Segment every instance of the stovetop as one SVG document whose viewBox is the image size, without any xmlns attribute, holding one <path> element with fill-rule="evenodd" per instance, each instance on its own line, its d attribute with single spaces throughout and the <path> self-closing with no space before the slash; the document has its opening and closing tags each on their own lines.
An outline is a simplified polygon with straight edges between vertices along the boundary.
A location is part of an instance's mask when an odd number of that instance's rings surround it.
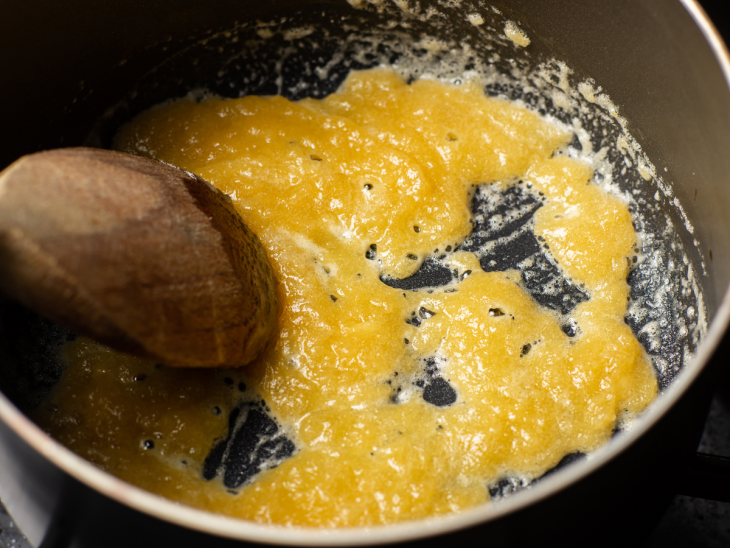
<svg viewBox="0 0 730 548">
<path fill-rule="evenodd" d="M 644 548 L 727 548 L 730 544 L 730 503 L 725 503 L 677 495 Z M 724 386 L 715 395 L 698 451 L 721 456 L 730 457 L 730 390 Z"/>
</svg>

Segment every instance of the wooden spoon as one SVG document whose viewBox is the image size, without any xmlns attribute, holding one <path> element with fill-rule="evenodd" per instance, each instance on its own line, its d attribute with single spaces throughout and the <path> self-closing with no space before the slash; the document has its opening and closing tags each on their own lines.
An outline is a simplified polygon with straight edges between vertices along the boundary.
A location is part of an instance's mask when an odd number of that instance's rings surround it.
<svg viewBox="0 0 730 548">
<path fill-rule="evenodd" d="M 237 214 L 229 197 L 193 174 L 150 159 L 100 149 L 72 148 L 27 155 L 0 173 L 0 289 L 36 312 L 119 350 L 154 359 L 175 367 L 223 367 L 244 365 L 254 359 L 271 340 L 277 325 L 277 306 L 274 275 L 260 241 Z"/>
</svg>

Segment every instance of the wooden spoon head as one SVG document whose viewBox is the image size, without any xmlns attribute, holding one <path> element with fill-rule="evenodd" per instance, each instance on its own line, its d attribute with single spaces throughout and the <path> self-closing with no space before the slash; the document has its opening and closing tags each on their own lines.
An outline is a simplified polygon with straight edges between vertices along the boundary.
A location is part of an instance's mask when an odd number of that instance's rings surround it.
<svg viewBox="0 0 730 548">
<path fill-rule="evenodd" d="M 90 148 L 69 148 L 25 156 L 0 173 L 0 290 L 37 312 L 112 347 L 179 367 L 219 367 L 244 365 L 254 359 L 273 338 L 278 320 L 274 274 L 258 237 L 246 227 L 228 197 L 195 175 L 156 161 L 122 153 Z"/>
</svg>

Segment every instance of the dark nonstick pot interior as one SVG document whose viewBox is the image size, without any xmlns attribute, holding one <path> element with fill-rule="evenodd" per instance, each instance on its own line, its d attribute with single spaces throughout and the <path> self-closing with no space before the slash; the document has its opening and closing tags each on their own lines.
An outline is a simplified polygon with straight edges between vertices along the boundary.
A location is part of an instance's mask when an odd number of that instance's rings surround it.
<svg viewBox="0 0 730 548">
<path fill-rule="evenodd" d="M 0 160 L 3 167 L 21 155 L 41 149 L 86 144 L 108 148 L 115 131 L 137 113 L 161 101 L 201 89 L 227 97 L 280 94 L 292 99 L 324 96 L 336 90 L 349 70 L 416 59 L 443 75 L 474 68 L 453 61 L 450 50 L 471 48 L 475 61 L 489 66 L 494 78 L 486 90 L 491 96 L 512 99 L 568 123 L 576 114 L 589 130 L 593 150 L 606 149 L 618 187 L 630 198 L 637 231 L 644 235 L 640 256 L 630 273 L 632 306 L 626 320 L 655 362 L 661 388 L 674 398 L 671 388 L 705 333 L 700 317 L 705 309 L 708 321 L 716 315 L 730 278 L 727 250 L 718 241 L 729 229 L 720 204 L 730 205 L 730 191 L 722 183 L 730 165 L 722 150 L 729 142 L 730 101 L 726 84 L 705 41 L 680 2 L 655 15 L 643 2 L 618 3 L 597 8 L 589 2 L 494 2 L 497 11 L 464 2 L 456 7 L 434 3 L 440 15 L 423 18 L 424 9 L 362 4 L 357 10 L 345 2 L 274 2 L 264 5 L 220 1 L 201 6 L 196 3 L 136 3 L 99 8 L 82 1 L 60 6 L 13 6 L 6 20 L 20 22 L 1 39 L 25 45 L 16 57 L 1 59 L 17 84 L 2 90 L 5 135 Z M 557 493 L 553 505 L 541 504 L 506 516 L 483 533 L 512 546 L 535 536 L 563 534 L 567 545 L 604 522 L 621 521 L 634 532 L 648 531 L 674 488 L 670 477 L 692 451 L 706 407 L 706 374 L 652 431 L 590 478 Z M 530 229 L 531 215 L 540 204 L 527 192 L 473 203 L 477 224 L 462 248 L 474 250 L 499 237 L 479 225 L 478 218 L 519 209 L 526 212 L 510 225 L 512 240 L 480 259 L 485 270 L 521 269 L 525 286 L 539 303 L 562 314 L 566 334 L 576 334 L 569 312 L 587 296 L 547 263 Z M 57 348 L 75 335 L 19 307 L 8 295 L 0 310 L 1 388 L 22 411 L 36 406 L 62 372 Z M 658 169 L 651 177 L 614 144 L 625 129 L 604 105 L 577 94 L 572 112 L 555 104 L 552 93 L 559 84 L 534 69 L 554 56 L 574 69 L 574 84 L 590 77 L 604 87 L 629 121 L 629 129 Z M 84 512 L 97 516 L 102 507 L 162 534 L 192 542 L 201 540 L 107 499 L 92 508 L 87 490 L 72 482 L 68 496 L 88 502 L 64 518 L 88 545 L 108 534 L 100 527 L 77 521 Z M 443 284 L 451 275 L 432 259 L 411 279 L 382 281 L 405 290 Z M 517 20 L 533 41 L 528 49 L 518 49 L 500 33 L 507 19 Z M 489 488 L 498 499 L 525 486 L 507 476 Z M 451 47 L 435 55 L 421 41 L 424 36 L 439 38 Z M 486 23 L 476 27 L 463 14 L 480 13 Z M 643 503 L 651 489 L 660 502 L 648 510 Z M 524 519 L 539 525 L 534 531 L 520 526 Z M 559 468 L 581 457 L 569 454 Z M 678 33 L 685 38 L 681 45 L 671 38 Z M 41 16 L 31 23 L 30 9 Z M 127 542 L 133 531 L 119 535 Z M 482 535 L 471 530 L 457 535 Z M 670 192 L 659 191 L 674 182 Z"/>
</svg>

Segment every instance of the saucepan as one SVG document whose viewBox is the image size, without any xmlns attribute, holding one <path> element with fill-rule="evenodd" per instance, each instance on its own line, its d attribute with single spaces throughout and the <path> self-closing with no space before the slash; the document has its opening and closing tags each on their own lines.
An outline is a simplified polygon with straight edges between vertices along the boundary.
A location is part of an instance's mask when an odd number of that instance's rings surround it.
<svg viewBox="0 0 730 548">
<path fill-rule="evenodd" d="M 109 146 L 114 130 L 144 108 L 200 87 L 227 96 L 280 93 L 292 99 L 333 92 L 349 69 L 433 54 L 428 37 L 449 45 L 436 60 L 448 69 L 450 49 L 467 48 L 496 75 L 489 94 L 513 99 L 557 117 L 569 106 L 545 91 L 562 89 L 583 111 L 595 116 L 594 146 L 605 145 L 623 189 L 635 196 L 637 227 L 661 237 L 644 243 L 646 254 L 653 245 L 667 245 L 655 269 L 666 283 L 686 283 L 651 321 L 630 312 L 626 318 L 654 360 L 661 387 L 660 396 L 638 420 L 589 457 L 571 460 L 521 491 L 457 515 L 381 527 L 324 531 L 267 526 L 231 519 L 178 505 L 115 479 L 51 440 L 22 413 L 53 383 L 59 371 L 53 355 L 64 336 L 4 296 L 0 302 L 0 476 L 0 497 L 34 546 L 86 547 L 135 545 L 234 546 L 249 544 L 308 545 L 475 542 L 514 546 L 550 540 L 570 546 L 638 543 L 653 527 L 676 489 L 698 442 L 712 390 L 722 370 L 723 337 L 730 315 L 730 154 L 730 61 L 723 43 L 694 0 L 619 0 L 597 3 L 586 0 L 447 1 L 289 0 L 130 1 L 112 4 L 77 0 L 62 3 L 33 0 L 3 6 L 1 23 L 0 168 L 27 152 L 75 145 Z M 647 270 L 636 267 L 630 277 L 633 292 L 659 306 L 663 294 Z M 531 39 L 528 47 L 513 44 L 504 31 L 509 23 L 517 26 Z M 679 327 L 662 331 L 662 321 Z"/>
</svg>

